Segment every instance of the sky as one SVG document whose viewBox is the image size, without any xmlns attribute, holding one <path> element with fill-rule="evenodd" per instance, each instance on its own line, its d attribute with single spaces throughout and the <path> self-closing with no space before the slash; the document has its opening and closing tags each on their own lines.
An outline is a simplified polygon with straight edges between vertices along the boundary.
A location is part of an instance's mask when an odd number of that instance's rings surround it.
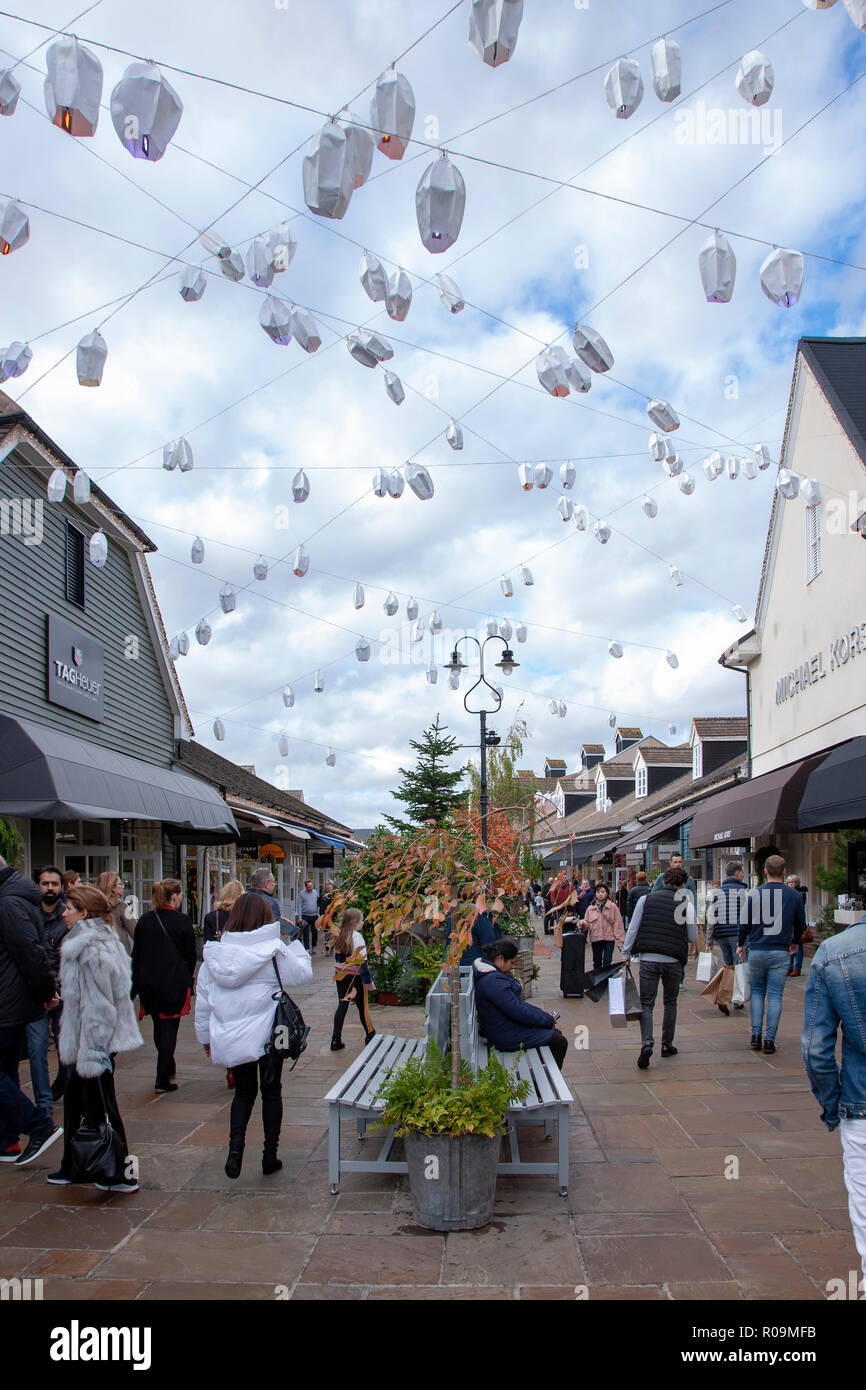
<svg viewBox="0 0 866 1390">
<path fill-rule="evenodd" d="M 399 810 L 391 795 L 410 744 L 438 714 L 461 745 L 477 740 L 478 723 L 441 669 L 457 636 L 486 633 L 486 618 L 526 625 L 500 711 L 488 721 L 503 736 L 519 708 L 531 732 L 520 764 L 541 773 L 547 755 L 576 767 L 582 742 L 612 743 L 608 714 L 672 744 L 687 738 L 692 716 L 746 713 L 743 679 L 718 667 L 718 655 L 747 629 L 731 610 L 754 608 L 798 337 L 866 332 L 866 247 L 858 196 L 866 173 L 866 42 L 841 3 L 819 12 L 799 0 L 587 0 L 528 0 L 511 60 L 490 69 L 467 42 L 470 0 L 245 0 L 130 5 L 104 0 L 76 21 L 85 1 L 31 0 L 0 16 L 0 66 L 15 61 L 23 93 L 15 115 L 0 119 L 0 196 L 17 198 L 30 218 L 30 241 L 0 262 L 0 342 L 28 341 L 34 360 L 6 389 L 156 542 L 151 571 L 169 636 L 188 631 L 191 651 L 176 664 L 198 740 L 357 829 Z M 377 78 L 397 59 L 416 96 L 414 139 L 400 162 L 375 153 L 371 177 L 339 220 L 312 215 L 303 200 L 302 163 L 310 138 L 345 105 L 364 123 Z M 271 293 L 311 310 L 322 331 L 318 353 L 272 343 L 257 320 L 266 290 L 224 278 L 196 235 L 213 226 L 239 251 L 285 217 L 298 250 Z M 184 103 L 181 124 L 161 161 L 132 160 L 115 133 L 107 103 L 127 64 L 141 57 L 157 63 Z M 104 105 L 93 139 L 73 139 L 48 121 L 42 93 L 47 43 L 68 28 L 101 59 Z M 588 323 L 607 339 L 616 362 L 585 394 L 554 399 L 539 385 L 534 358 L 549 343 L 570 347 L 574 323 Z M 456 245 L 440 255 L 425 250 L 415 217 L 415 188 L 442 148 L 466 181 L 466 211 Z M 733 82 L 742 56 L 756 48 L 772 63 L 776 82 L 755 140 L 710 142 L 745 106 Z M 358 265 L 365 248 L 411 278 L 414 299 L 404 322 L 394 322 L 361 288 Z M 649 398 L 668 399 L 682 420 L 672 439 L 696 485 L 687 496 L 649 455 Z M 794 308 L 777 307 L 760 292 L 760 265 L 776 244 L 807 255 L 803 297 Z M 698 273 L 698 253 L 715 225 L 726 232 L 738 261 L 732 302 L 707 304 Z M 384 368 L 358 365 L 344 339 L 363 325 L 387 337 L 406 398 L 398 407 L 385 394 Z M 618 120 L 604 98 L 605 71 L 624 54 L 640 62 L 646 94 L 632 117 Z M 683 95 L 667 105 L 652 90 L 649 48 L 664 33 L 682 47 Z M 745 457 L 763 441 L 774 463 L 754 480 L 705 479 L 700 463 L 711 451 Z M 430 470 L 435 496 L 375 497 L 372 474 L 418 462 Z M 75 373 L 75 344 L 98 326 L 109 349 L 101 386 L 81 388 Z M 163 471 L 162 445 L 184 435 L 194 451 L 191 473 Z M 187 304 L 177 291 L 181 269 L 201 263 L 209 283 L 201 301 Z M 431 282 L 442 271 L 458 281 L 467 307 L 451 315 Z M 522 492 L 517 463 L 551 463 L 552 485 Z M 562 495 L 588 508 L 591 526 L 582 534 L 556 510 Z M 239 589 L 236 611 L 223 616 L 217 598 L 226 581 Z M 416 597 L 426 636 L 415 644 L 405 609 Z M 293 503 L 291 481 L 301 467 L 310 479 L 309 499 Z M 309 572 L 296 578 L 291 562 L 300 543 L 309 551 Z M 450 417 L 464 429 L 461 453 L 444 440 Z M 558 467 L 572 459 L 575 487 L 564 493 Z M 192 636 L 203 615 L 214 629 L 207 647 Z M 598 518 L 612 527 L 606 546 L 591 534 Z M 427 619 L 436 610 L 443 626 L 433 648 Z M 194 537 L 205 541 L 204 563 L 190 563 Z M 354 656 L 360 635 L 373 649 L 367 663 Z M 270 566 L 264 583 L 252 578 L 260 554 Z M 653 520 L 640 507 L 646 492 L 659 504 Z M 394 617 L 382 608 L 391 591 L 401 603 Z M 356 582 L 365 586 L 364 608 L 352 606 Z M 550 715 L 550 700 L 566 702 L 566 717 Z"/>
</svg>

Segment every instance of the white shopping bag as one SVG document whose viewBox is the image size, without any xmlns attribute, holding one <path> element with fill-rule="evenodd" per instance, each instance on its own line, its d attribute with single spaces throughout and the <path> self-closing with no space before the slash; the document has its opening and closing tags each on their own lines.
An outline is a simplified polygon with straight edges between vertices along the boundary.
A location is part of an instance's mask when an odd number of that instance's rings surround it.
<svg viewBox="0 0 866 1390">
<path fill-rule="evenodd" d="M 625 1003 L 625 979 L 622 975 L 610 978 L 608 985 L 609 1013 L 611 1025 L 616 1028 L 623 1028 L 627 1026 L 627 1021 Z"/>
<path fill-rule="evenodd" d="M 713 973 L 713 956 L 711 951 L 699 952 L 697 965 L 696 980 L 698 982 L 708 983 L 712 977 Z"/>
<path fill-rule="evenodd" d="M 735 977 L 732 995 L 732 1004 L 744 1004 L 749 1001 L 751 992 L 749 968 L 747 963 L 737 963 L 735 967 Z"/>
</svg>

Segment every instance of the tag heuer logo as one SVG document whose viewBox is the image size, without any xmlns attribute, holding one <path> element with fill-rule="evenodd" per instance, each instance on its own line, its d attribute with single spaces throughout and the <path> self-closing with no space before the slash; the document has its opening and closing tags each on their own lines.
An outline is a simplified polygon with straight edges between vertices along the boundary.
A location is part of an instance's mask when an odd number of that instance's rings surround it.
<svg viewBox="0 0 866 1390">
<path fill-rule="evenodd" d="M 83 650 L 78 647 L 73 647 L 72 652 L 73 661 L 75 665 L 80 667 L 83 662 Z"/>
</svg>

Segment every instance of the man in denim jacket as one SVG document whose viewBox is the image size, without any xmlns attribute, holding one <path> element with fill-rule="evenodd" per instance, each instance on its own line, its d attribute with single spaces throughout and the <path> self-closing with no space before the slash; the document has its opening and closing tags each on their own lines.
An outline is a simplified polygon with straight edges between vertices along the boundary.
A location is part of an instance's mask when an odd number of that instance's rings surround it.
<svg viewBox="0 0 866 1390">
<path fill-rule="evenodd" d="M 866 915 L 860 921 L 822 943 L 815 954 L 808 977 L 801 1048 L 811 1088 L 822 1107 L 821 1118 L 830 1131 L 841 1128 L 844 1176 L 849 1198 L 849 1212 L 856 1245 L 866 1277 Z M 840 1071 L 835 1053 L 838 1024 L 842 1025 L 842 1063 Z"/>
</svg>

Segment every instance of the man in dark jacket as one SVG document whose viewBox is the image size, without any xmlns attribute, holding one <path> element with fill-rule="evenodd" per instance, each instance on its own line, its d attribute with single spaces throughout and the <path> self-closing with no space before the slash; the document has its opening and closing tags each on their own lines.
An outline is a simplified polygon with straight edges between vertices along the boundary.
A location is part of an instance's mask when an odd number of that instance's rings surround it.
<svg viewBox="0 0 866 1390">
<path fill-rule="evenodd" d="M 41 938 L 41 896 L 37 887 L 0 858 L 0 1162 L 16 1162 L 20 1167 L 32 1161 L 62 1134 L 49 1115 L 32 1104 L 20 1089 L 18 1077 L 19 1062 L 25 1047 L 27 1024 L 44 1016 L 45 1010 L 58 1002 L 55 981 L 46 949 Z M 19 1151 L 18 1138 L 23 1132 L 30 1137 L 24 1153 Z"/>
<path fill-rule="evenodd" d="M 622 948 L 623 961 L 629 961 L 632 953 L 640 955 L 640 999 L 642 1008 L 641 1029 L 642 1045 L 637 1064 L 640 1069 L 647 1069 L 653 1050 L 653 1012 L 660 980 L 663 987 L 664 1008 L 662 1030 L 661 1057 L 675 1056 L 678 1050 L 673 1044 L 677 1013 L 677 1003 L 681 974 L 687 960 L 689 943 L 696 940 L 697 927 L 695 910 L 686 885 L 687 875 L 682 867 L 665 871 L 662 887 L 645 895 L 638 902 Z"/>
<path fill-rule="evenodd" d="M 588 908 L 594 900 L 595 892 L 593 887 L 588 880 L 584 879 L 580 886 L 580 891 L 576 905 L 576 915 L 581 922 L 585 917 Z"/>
<path fill-rule="evenodd" d="M 567 1039 L 555 1026 L 560 1015 L 547 1013 L 523 1000 L 521 987 L 511 974 L 518 953 L 514 943 L 506 939 L 500 939 L 485 947 L 483 958 L 474 961 L 473 978 L 479 1029 L 492 1047 L 509 1052 L 517 1051 L 522 1046 L 526 1048 L 549 1046 L 560 1071 L 569 1045 Z"/>
<path fill-rule="evenodd" d="M 637 873 L 635 883 L 629 890 L 626 902 L 626 909 L 623 915 L 626 923 L 630 922 L 634 914 L 637 904 L 641 898 L 651 891 L 646 872 L 642 870 Z"/>
<path fill-rule="evenodd" d="M 64 1087 L 63 1071 L 60 1067 L 54 1085 L 50 1082 L 48 1056 L 49 1044 L 52 1033 L 57 1047 L 62 1003 L 54 1009 L 27 1025 L 27 1048 L 34 1100 L 38 1107 L 50 1113 L 53 1102 L 62 1096 Z M 56 866 L 44 866 L 34 877 L 41 896 L 41 937 L 48 954 L 58 993 L 60 977 L 60 945 L 68 930 L 64 916 L 66 901 L 63 895 L 61 872 Z"/>
<path fill-rule="evenodd" d="M 745 907 L 747 892 L 744 883 L 744 871 L 742 863 L 737 860 L 730 860 L 725 867 L 726 877 L 710 897 L 707 908 L 707 949 L 711 950 L 714 943 L 719 945 L 724 964 L 733 966 L 739 928 L 745 918 Z M 718 1004 L 719 1010 L 725 1015 L 729 1015 L 728 1005 Z M 744 1007 L 741 1002 L 733 1006 L 736 1011 Z"/>
<path fill-rule="evenodd" d="M 795 954 L 806 926 L 803 900 L 801 894 L 783 883 L 785 862 L 781 855 L 770 855 L 765 862 L 765 883 L 748 894 L 743 921 L 738 930 L 738 960 L 746 960 L 745 944 L 748 937 L 751 999 L 752 1050 L 761 1051 L 764 1005 L 766 998 L 767 1012 L 763 1048 L 765 1054 L 775 1054 L 775 1038 L 782 1011 L 782 998 L 791 958 Z"/>
</svg>

